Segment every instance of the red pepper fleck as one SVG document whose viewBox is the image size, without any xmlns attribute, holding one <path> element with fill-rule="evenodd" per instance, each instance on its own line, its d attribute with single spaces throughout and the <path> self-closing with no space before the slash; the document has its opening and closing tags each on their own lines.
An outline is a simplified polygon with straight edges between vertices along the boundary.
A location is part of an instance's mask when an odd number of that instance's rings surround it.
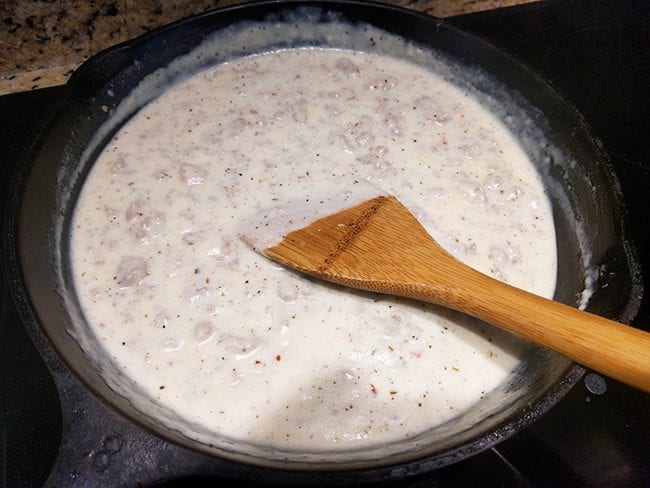
<svg viewBox="0 0 650 488">
<path fill-rule="evenodd" d="M 210 278 L 208 277 L 205 278 L 205 283 L 208 284 L 210 283 Z"/>
<path fill-rule="evenodd" d="M 281 354 L 280 356 L 279 354 L 275 356 L 276 361 L 280 361 L 281 359 Z"/>
<path fill-rule="evenodd" d="M 377 395 L 377 390 L 374 384 L 370 384 L 370 388 L 373 395 Z"/>
<path fill-rule="evenodd" d="M 256 359 L 255 362 L 255 364 L 261 364 L 261 361 L 258 359 Z"/>
</svg>

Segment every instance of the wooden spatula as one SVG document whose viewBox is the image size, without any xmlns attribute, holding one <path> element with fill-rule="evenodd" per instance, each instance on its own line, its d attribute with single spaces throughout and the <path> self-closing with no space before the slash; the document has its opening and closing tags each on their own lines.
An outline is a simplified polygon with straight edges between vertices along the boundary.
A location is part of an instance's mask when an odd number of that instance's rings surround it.
<svg viewBox="0 0 650 488">
<path fill-rule="evenodd" d="M 289 233 L 278 244 L 261 250 L 268 257 L 286 266 L 322 279 L 358 289 L 413 298 L 458 310 L 500 327 L 535 343 L 554 350 L 586 366 L 637 388 L 650 391 L 650 334 L 640 330 L 529 293 L 489 277 L 463 264 L 440 247 L 406 208 L 394 197 L 380 196 L 318 220 L 303 228 Z"/>
</svg>

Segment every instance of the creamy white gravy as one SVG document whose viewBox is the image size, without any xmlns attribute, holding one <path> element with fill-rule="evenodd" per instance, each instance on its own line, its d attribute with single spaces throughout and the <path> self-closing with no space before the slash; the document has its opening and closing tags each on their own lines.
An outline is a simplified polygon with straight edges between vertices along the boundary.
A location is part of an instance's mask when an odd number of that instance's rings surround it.
<svg viewBox="0 0 650 488">
<path fill-rule="evenodd" d="M 366 181 L 405 202 L 439 243 L 464 262 L 492 276 L 544 296 L 552 297 L 557 272 L 553 216 L 538 173 L 511 133 L 473 97 L 422 67 L 380 55 L 325 49 L 294 49 L 249 57 L 212 67 L 170 88 L 135 115 L 110 142 L 95 163 L 76 206 L 71 243 L 75 287 L 89 326 L 115 363 L 153 399 L 205 431 L 258 444 L 293 449 L 344 449 L 392 441 L 413 435 L 454 418 L 504 381 L 519 363 L 523 344 L 510 336 L 460 314 L 396 298 L 361 293 L 306 279 L 263 258 L 241 241 L 242 223 L 256 214 L 319 195 L 306 194 L 304 189 Z"/>
</svg>

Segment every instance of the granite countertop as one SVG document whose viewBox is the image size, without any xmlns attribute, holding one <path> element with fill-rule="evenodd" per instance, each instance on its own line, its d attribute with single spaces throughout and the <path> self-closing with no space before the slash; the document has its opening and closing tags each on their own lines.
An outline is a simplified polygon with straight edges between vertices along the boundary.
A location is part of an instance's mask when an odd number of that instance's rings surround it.
<svg viewBox="0 0 650 488">
<path fill-rule="evenodd" d="M 0 95 L 51 86 L 64 83 L 77 66 L 96 52 L 144 33 L 155 28 L 183 18 L 215 8 L 244 2 L 237 0 L 97 0 L 87 2 L 72 0 L 26 1 L 22 0 L 2 0 L 0 4 Z M 444 17 L 530 2 L 535 0 L 388 0 L 387 3 L 403 6 L 438 17 Z"/>
</svg>

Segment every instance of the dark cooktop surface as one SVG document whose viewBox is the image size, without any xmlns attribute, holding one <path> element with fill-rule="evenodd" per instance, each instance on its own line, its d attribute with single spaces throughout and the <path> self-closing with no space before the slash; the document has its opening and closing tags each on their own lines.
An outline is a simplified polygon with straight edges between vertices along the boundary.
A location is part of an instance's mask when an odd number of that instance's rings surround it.
<svg viewBox="0 0 650 488">
<path fill-rule="evenodd" d="M 215 459 L 174 446 L 144 432 L 107 410 L 73 379 L 38 333 L 29 334 L 13 305 L 5 270 L 0 283 L 0 486 L 144 486 L 173 485 L 184 479 L 208 485 L 265 479 L 269 485 L 313 481 L 306 477 L 297 478 L 278 471 L 263 471 Z M 611 157 L 623 189 L 633 237 L 644 272 L 644 283 L 650 283 L 650 248 L 647 213 L 650 208 L 650 148 L 646 134 L 650 119 L 650 3 L 644 1 L 577 1 L 545 2 L 453 18 L 449 20 L 509 51 L 544 76 L 580 110 Z M 378 481 L 385 486 L 650 486 L 650 396 L 598 375 L 587 374 L 560 403 L 530 427 L 483 453 L 433 473 L 416 474 L 400 480 L 389 480 L 398 473 L 334 476 L 328 482 Z M 0 195 L 4 201 L 12 174 L 20 167 L 20 156 L 33 138 L 32 131 L 60 94 L 60 87 L 0 97 Z M 634 325 L 650 330 L 650 299 L 645 296 Z"/>
</svg>

